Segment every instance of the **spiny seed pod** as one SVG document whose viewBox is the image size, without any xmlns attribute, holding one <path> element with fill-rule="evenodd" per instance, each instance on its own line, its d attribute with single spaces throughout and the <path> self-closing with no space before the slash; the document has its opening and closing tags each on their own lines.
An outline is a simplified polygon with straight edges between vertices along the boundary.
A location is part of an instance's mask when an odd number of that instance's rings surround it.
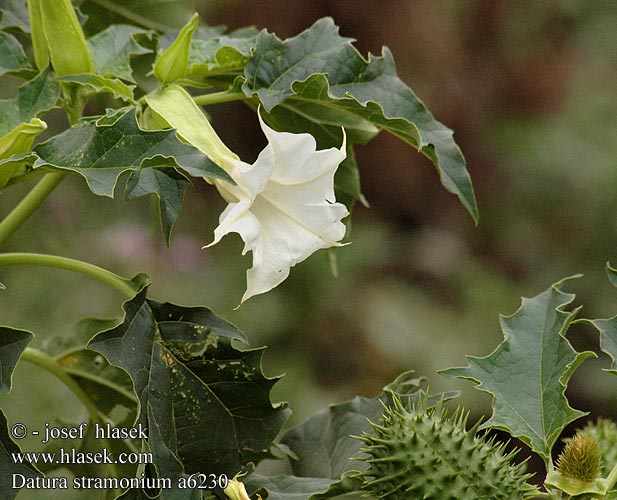
<svg viewBox="0 0 617 500">
<path fill-rule="evenodd" d="M 418 404 L 408 409 L 398 399 L 394 399 L 393 406 L 385 408 L 380 424 L 371 423 L 375 434 L 364 434 L 360 439 L 367 445 L 362 451 L 369 456 L 363 459 L 370 466 L 363 474 L 363 491 L 376 498 L 390 500 L 459 500 L 463 499 L 486 500 L 520 500 L 534 497 L 538 490 L 527 482 L 531 475 L 525 473 L 526 463 L 515 465 L 512 461 L 517 452 L 506 452 L 504 445 L 485 435 L 477 435 L 479 423 L 466 430 L 467 415 L 458 410 L 449 418 L 441 407 L 427 408 L 426 399 L 419 398 Z"/>
<path fill-rule="evenodd" d="M 577 432 L 582 436 L 589 436 L 595 439 L 602 459 L 601 470 L 601 474 L 605 476 L 610 472 L 617 463 L 617 425 L 614 421 L 607 419 L 598 419 L 596 423 L 590 422 L 582 429 Z"/>
<path fill-rule="evenodd" d="M 590 482 L 600 476 L 601 457 L 597 442 L 591 435 L 584 436 L 580 434 L 576 434 L 573 438 L 568 441 L 564 449 L 558 458 L 557 463 L 557 469 L 563 476 L 583 482 Z"/>
</svg>

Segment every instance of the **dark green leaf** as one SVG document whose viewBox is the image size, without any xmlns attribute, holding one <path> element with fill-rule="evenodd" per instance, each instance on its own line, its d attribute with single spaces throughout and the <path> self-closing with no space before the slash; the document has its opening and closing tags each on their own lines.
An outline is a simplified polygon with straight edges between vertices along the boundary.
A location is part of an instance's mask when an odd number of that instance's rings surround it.
<svg viewBox="0 0 617 500">
<path fill-rule="evenodd" d="M 114 98 L 120 99 L 130 103 L 135 103 L 133 93 L 134 85 L 128 85 L 116 78 L 111 78 L 93 74 L 79 74 L 77 75 L 70 75 L 58 78 L 56 80 L 63 82 L 73 83 L 91 90 L 92 93 L 112 93 Z"/>
<path fill-rule="evenodd" d="M 66 333 L 50 337 L 44 344 L 42 348 L 43 352 L 55 358 L 60 358 L 67 353 L 84 349 L 91 338 L 99 332 L 110 329 L 119 323 L 119 319 L 99 318 L 85 318 L 73 324 Z"/>
<path fill-rule="evenodd" d="M 42 476 L 33 466 L 28 463 L 21 464 L 14 461 L 12 454 L 22 452 L 19 448 L 12 440 L 8 432 L 8 422 L 2 410 L 0 408 L 0 497 L 4 500 L 14 500 L 19 491 L 13 488 L 12 480 L 14 474 L 18 474 L 22 475 L 26 478 L 34 478 Z"/>
<path fill-rule="evenodd" d="M 576 352 L 567 339 L 565 335 L 578 310 L 568 311 L 563 309 L 574 300 L 575 295 L 562 293 L 560 289 L 567 279 L 555 284 L 542 293 L 531 299 L 524 298 L 521 307 L 513 315 L 500 318 L 505 340 L 487 357 L 466 356 L 468 367 L 452 368 L 439 372 L 446 376 L 464 378 L 479 384 L 478 389 L 493 395 L 493 415 L 480 428 L 491 427 L 501 429 L 520 439 L 541 455 L 546 462 L 550 461 L 552 447 L 567 424 L 587 414 L 571 408 L 565 395 L 565 390 L 570 377 L 583 360 L 596 355 L 592 352 Z"/>
<path fill-rule="evenodd" d="M 148 406 L 149 424 L 149 432 L 150 436 L 149 441 L 151 450 L 157 458 L 158 469 L 165 472 L 166 477 L 173 478 L 172 483 L 172 488 L 163 490 L 160 495 L 161 500 L 201 500 L 201 490 L 197 489 L 181 489 L 179 481 L 180 478 L 188 478 L 188 475 L 184 472 L 184 468 L 180 459 L 175 452 L 166 446 L 165 439 L 161 433 L 161 429 L 152 411 L 152 407 Z"/>
<path fill-rule="evenodd" d="M 162 166 L 170 163 L 170 160 L 161 157 L 157 157 L 144 163 L 143 168 L 136 172 L 132 172 L 127 182 L 126 191 L 126 198 L 130 199 L 151 194 L 155 194 L 158 198 L 161 224 L 165 240 L 169 244 L 172 227 L 180 212 L 182 206 L 185 190 L 192 184 L 187 178 L 173 168 Z"/>
<path fill-rule="evenodd" d="M 45 167 L 57 170 L 75 172 L 84 177 L 91 191 L 98 195 L 112 197 L 117 180 L 123 172 L 139 170 L 145 161 L 158 156 L 175 159 L 176 165 L 191 175 L 229 180 L 228 175 L 211 161 L 197 149 L 179 140 L 173 130 L 149 132 L 138 128 L 134 110 L 125 114 L 111 126 L 97 126 L 95 122 L 89 121 L 69 129 L 46 142 L 35 147 L 36 161 L 31 158 L 34 168 Z"/>
<path fill-rule="evenodd" d="M 33 69 L 29 62 L 19 41 L 12 35 L 6 32 L 0 31 L 0 76 L 7 73 L 19 73 L 25 70 L 32 71 Z"/>
<path fill-rule="evenodd" d="M 188 308 L 146 300 L 144 291 L 124 305 L 126 319 L 120 326 L 96 336 L 89 346 L 104 355 L 113 363 L 125 369 L 132 376 L 142 409 L 139 422 L 158 426 L 158 436 L 151 435 L 150 440 L 160 438 L 161 442 L 151 442 L 151 449 L 165 451 L 155 462 L 161 478 L 178 474 L 177 464 L 169 460 L 169 452 L 181 461 L 183 473 L 208 472 L 226 473 L 231 477 L 249 462 L 256 462 L 270 455 L 269 447 L 289 414 L 282 405 L 271 406 L 269 392 L 276 379 L 265 378 L 261 372 L 261 350 L 240 351 L 232 346 L 232 340 L 245 341 L 244 336 L 230 324 L 217 317 L 207 308 Z"/>
<path fill-rule="evenodd" d="M 12 99 L 0 100 L 0 136 L 4 135 L 21 123 L 29 122 L 32 118 L 37 117 L 49 110 L 55 107 L 60 96 L 60 89 L 58 85 L 51 77 L 51 71 L 48 69 L 42 72 L 33 79 L 23 84 L 18 91 L 18 96 Z"/>
<path fill-rule="evenodd" d="M 111 77 L 117 77 L 127 81 L 134 82 L 130 60 L 133 55 L 144 54 L 150 52 L 135 41 L 134 36 L 143 35 L 144 31 L 133 26 L 125 25 L 112 25 L 100 33 L 87 40 L 88 45 L 93 61 L 95 67 L 98 74 Z"/>
<path fill-rule="evenodd" d="M 390 51 L 384 47 L 382 57 L 371 56 L 367 61 L 353 46 L 350 39 L 341 37 L 331 18 L 323 18 L 298 36 L 282 41 L 275 36 L 264 31 L 257 37 L 255 49 L 245 69 L 246 80 L 243 89 L 247 96 L 257 95 L 267 112 L 274 112 L 275 106 L 284 106 L 279 115 L 287 112 L 286 123 L 295 120 L 316 122 L 311 128 L 322 128 L 322 141 L 333 135 L 332 128 L 342 124 L 349 128 L 351 141 L 364 142 L 374 134 L 375 128 L 390 132 L 419 150 L 433 162 L 446 189 L 456 194 L 476 221 L 478 217 L 476 201 L 464 158 L 452 136 L 452 131 L 436 120 L 426 107 L 398 77 Z"/>
<path fill-rule="evenodd" d="M 420 388 L 425 379 L 410 378 L 412 371 L 401 375 L 395 382 L 385 387 L 383 392 L 375 398 L 356 397 L 350 401 L 332 406 L 327 410 L 317 413 L 303 424 L 287 432 L 281 442 L 288 446 L 298 459 L 292 462 L 293 473 L 300 477 L 313 477 L 338 479 L 346 472 L 359 469 L 367 465 L 352 458 L 360 456 L 363 443 L 353 437 L 372 430 L 368 420 L 378 421 L 383 412 L 383 405 L 391 404 L 393 394 L 398 395 L 404 402 L 415 401 L 419 395 L 424 393 Z M 456 392 L 431 396 L 428 404 L 433 407 L 439 400 L 455 397 Z"/>
<path fill-rule="evenodd" d="M 112 420 L 120 427 L 128 427 L 135 419 L 137 407 L 137 401 L 133 391 L 131 379 L 123 370 L 109 364 L 100 354 L 88 349 L 80 349 L 65 354 L 55 360 L 73 380 L 79 385 L 96 407 L 101 415 L 105 416 L 107 420 Z"/>
<path fill-rule="evenodd" d="M 18 96 L 19 116 L 21 122 L 28 122 L 32 117 L 37 117 L 55 107 L 60 96 L 60 90 L 58 85 L 52 78 L 51 70 L 46 69 L 33 79 L 20 87 Z"/>
<path fill-rule="evenodd" d="M 0 327 L 0 393 L 5 392 L 9 392 L 11 388 L 11 377 L 14 369 L 17 364 L 22 353 L 32 339 L 34 335 L 27 331 L 15 329 L 8 327 Z"/>
<path fill-rule="evenodd" d="M 29 18 L 25 0 L 0 0 L 0 11 L 1 15 L 0 20 L 0 29 L 16 27 L 27 33 L 30 31 Z"/>
</svg>

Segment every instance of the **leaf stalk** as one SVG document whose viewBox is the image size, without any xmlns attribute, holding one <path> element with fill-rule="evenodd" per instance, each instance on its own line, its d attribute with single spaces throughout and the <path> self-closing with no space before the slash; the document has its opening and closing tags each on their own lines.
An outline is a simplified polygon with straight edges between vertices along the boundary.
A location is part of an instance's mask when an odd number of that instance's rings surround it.
<svg viewBox="0 0 617 500">
<path fill-rule="evenodd" d="M 193 97 L 193 99 L 197 105 L 208 105 L 249 99 L 244 93 L 240 92 L 236 92 L 220 91 L 222 92 L 217 92 L 205 94 Z"/>
<path fill-rule="evenodd" d="M 138 291 L 130 280 L 121 277 L 105 269 L 95 265 L 78 260 L 54 255 L 31 253 L 5 253 L 0 255 L 0 266 L 13 265 L 30 265 L 57 268 L 80 273 L 91 277 L 118 290 L 124 294 L 129 298 L 133 298 Z"/>
<path fill-rule="evenodd" d="M 53 172 L 45 175 L 34 187 L 13 209 L 0 223 L 0 246 L 7 241 L 12 235 L 16 231 L 56 188 L 64 178 L 66 173 Z"/>
</svg>

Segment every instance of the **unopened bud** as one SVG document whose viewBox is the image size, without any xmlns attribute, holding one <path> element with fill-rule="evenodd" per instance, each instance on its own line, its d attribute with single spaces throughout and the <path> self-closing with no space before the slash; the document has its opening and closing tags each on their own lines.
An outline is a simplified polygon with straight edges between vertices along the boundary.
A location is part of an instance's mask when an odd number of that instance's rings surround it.
<svg viewBox="0 0 617 500">
<path fill-rule="evenodd" d="M 229 481 L 228 486 L 224 490 L 224 492 L 230 500 L 251 500 L 247 492 L 246 493 L 245 485 L 237 479 L 240 475 L 236 475 L 234 478 Z"/>
<path fill-rule="evenodd" d="M 42 70 L 48 63 L 50 58 L 55 74 L 59 76 L 94 72 L 94 67 L 84 34 L 74 9 L 70 0 L 29 0 L 28 4 L 31 29 L 31 37 L 34 50 L 35 62 L 38 68 Z"/>
<path fill-rule="evenodd" d="M 157 60 L 154 65 L 153 70 L 154 74 L 158 80 L 167 83 L 186 76 L 188 69 L 188 60 L 192 38 L 198 24 L 199 15 L 196 13 L 180 31 L 176 39 L 172 44 Z"/>
</svg>

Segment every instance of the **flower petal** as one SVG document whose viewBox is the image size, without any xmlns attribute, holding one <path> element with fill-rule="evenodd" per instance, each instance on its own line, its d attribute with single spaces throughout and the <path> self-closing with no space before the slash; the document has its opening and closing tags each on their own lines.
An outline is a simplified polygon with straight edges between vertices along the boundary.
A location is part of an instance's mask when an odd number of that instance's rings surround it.
<svg viewBox="0 0 617 500">
<path fill-rule="evenodd" d="M 304 260 L 317 250 L 341 245 L 337 242 L 345 235 L 345 225 L 339 220 L 347 214 L 346 208 L 340 204 L 327 204 L 323 207 L 315 207 L 301 221 L 289 215 L 287 207 L 283 210 L 269 202 L 265 197 L 259 196 L 252 205 L 251 211 L 259 222 L 260 227 L 259 236 L 249 241 L 245 239 L 245 249 L 250 249 L 253 253 L 253 267 L 247 271 L 247 289 L 243 297 L 242 302 L 255 295 L 267 292 L 281 283 L 289 276 L 291 267 Z"/>
<path fill-rule="evenodd" d="M 343 144 L 340 150 L 335 148 L 326 150 L 316 151 L 316 143 L 313 136 L 306 133 L 298 134 L 283 132 L 278 132 L 270 128 L 259 115 L 260 125 L 266 136 L 273 151 L 276 160 L 273 171 L 273 177 L 278 182 L 284 184 L 295 184 L 312 180 L 328 171 L 332 174 L 332 179 L 338 166 L 346 157 L 345 147 L 346 143 L 345 133 L 343 128 Z"/>
<path fill-rule="evenodd" d="M 345 234 L 346 227 L 340 220 L 349 214 L 345 206 L 335 202 L 334 189 L 334 175 L 338 166 L 345 158 L 345 137 L 341 149 L 332 149 L 317 151 L 314 138 L 308 134 L 295 134 L 277 132 L 266 125 L 260 117 L 260 122 L 269 142 L 251 168 L 245 170 L 239 178 L 235 178 L 237 187 L 217 182 L 218 187 L 231 191 L 236 197 L 260 191 L 251 196 L 249 211 L 256 219 L 244 220 L 233 229 L 225 228 L 225 233 L 233 231 L 239 233 L 245 242 L 244 252 L 250 250 L 253 254 L 253 267 L 247 271 L 247 289 L 241 301 L 268 291 L 287 279 L 291 267 L 304 260 L 317 250 L 339 245 Z M 260 188 L 267 174 L 269 178 L 266 183 Z"/>
</svg>

